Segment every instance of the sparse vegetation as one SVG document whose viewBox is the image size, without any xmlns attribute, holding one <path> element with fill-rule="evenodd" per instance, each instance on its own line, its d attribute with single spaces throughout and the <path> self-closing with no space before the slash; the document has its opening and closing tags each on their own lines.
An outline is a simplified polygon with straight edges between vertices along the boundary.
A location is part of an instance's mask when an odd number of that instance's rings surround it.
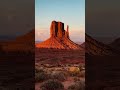
<svg viewBox="0 0 120 90">
<path fill-rule="evenodd" d="M 68 90 L 85 90 L 85 85 L 83 81 L 80 81 L 76 82 L 72 85 L 68 87 Z"/>
<path fill-rule="evenodd" d="M 35 76 L 35 81 L 38 82 L 42 82 L 48 79 L 48 75 L 42 70 L 38 70 L 40 71 L 36 71 Z"/>
<path fill-rule="evenodd" d="M 40 85 L 41 90 L 64 90 L 64 86 L 61 82 L 57 80 L 52 79 L 47 81 L 46 81 L 43 83 L 42 83 L 41 87 Z"/>
<path fill-rule="evenodd" d="M 65 81 L 67 78 L 68 77 L 64 74 L 66 73 L 60 72 L 55 71 L 57 72 L 52 73 L 51 77 L 54 79 L 56 79 L 60 81 Z"/>
<path fill-rule="evenodd" d="M 74 82 L 76 82 L 80 81 L 80 78 L 78 77 L 74 77 Z"/>
<path fill-rule="evenodd" d="M 80 71 L 79 67 L 70 67 L 69 72 L 71 76 L 77 76 L 80 72 Z"/>
<path fill-rule="evenodd" d="M 41 88 L 40 89 L 41 90 L 50 90 L 45 88 L 46 87 L 49 85 L 51 85 L 52 88 L 54 88 L 53 86 L 57 85 L 56 84 L 54 85 L 48 84 L 49 81 L 47 80 L 54 80 L 60 83 L 64 86 L 64 89 L 60 89 L 63 90 L 67 90 L 70 83 L 70 86 L 75 83 L 75 84 L 80 81 L 83 80 L 83 82 L 85 77 L 84 73 L 85 72 L 84 63 L 84 53 L 81 51 L 74 51 L 66 50 L 68 51 L 62 50 L 58 50 L 60 51 L 53 49 L 42 49 L 44 50 L 40 49 L 42 50 L 38 51 L 37 52 L 35 55 L 36 59 L 35 63 L 36 67 L 35 69 L 36 75 L 36 82 L 37 88 Z M 52 90 L 60 90 L 58 89 L 49 89 Z M 43 59 L 44 57 L 44 60 L 41 61 L 41 57 Z M 37 89 L 35 90 L 39 90 L 39 89 Z M 41 73 L 43 74 L 38 74 Z M 81 57 L 80 55 L 81 53 Z M 41 79 L 42 77 L 42 81 Z M 47 82 L 47 86 L 46 84 Z M 70 69 L 71 68 L 73 69 Z"/>
<path fill-rule="evenodd" d="M 78 77 L 82 77 L 85 78 L 85 71 L 84 70 L 82 71 L 78 74 Z"/>
</svg>

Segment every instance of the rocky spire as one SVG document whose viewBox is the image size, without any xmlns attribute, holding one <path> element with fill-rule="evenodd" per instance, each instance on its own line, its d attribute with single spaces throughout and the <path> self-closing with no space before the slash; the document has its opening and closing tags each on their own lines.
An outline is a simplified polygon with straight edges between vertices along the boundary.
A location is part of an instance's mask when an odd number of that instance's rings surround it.
<svg viewBox="0 0 120 90">
<path fill-rule="evenodd" d="M 65 32 L 65 37 L 68 38 L 69 38 L 69 26 L 67 24 L 67 28 Z"/>
<path fill-rule="evenodd" d="M 67 36 L 69 39 L 69 26 L 67 24 Z"/>
</svg>

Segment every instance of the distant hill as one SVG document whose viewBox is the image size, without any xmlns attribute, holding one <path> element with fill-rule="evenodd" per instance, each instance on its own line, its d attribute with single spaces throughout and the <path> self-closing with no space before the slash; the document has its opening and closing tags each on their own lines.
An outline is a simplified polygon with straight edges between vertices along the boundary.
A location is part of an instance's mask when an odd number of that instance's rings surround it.
<svg viewBox="0 0 120 90">
<path fill-rule="evenodd" d="M 7 52 L 16 51 L 22 51 L 26 52 L 31 51 L 29 52 L 34 51 L 34 47 L 35 41 L 34 43 L 35 37 L 35 30 L 31 30 L 31 31 L 24 35 L 20 36 L 13 40 L 7 42 L 1 43 L 2 47 L 3 50 Z"/>
<path fill-rule="evenodd" d="M 15 41 L 12 41 L 16 43 L 16 42 L 20 43 L 18 42 L 29 43 L 27 42 L 31 43 L 35 43 L 33 42 L 35 39 L 35 30 L 31 30 L 31 31 L 24 35 L 20 36 L 15 39 Z"/>
<path fill-rule="evenodd" d="M 111 43 L 108 45 L 115 49 L 118 50 L 120 50 L 120 38 L 119 38 L 115 40 Z"/>
<path fill-rule="evenodd" d="M 110 47 L 109 46 L 97 41 L 98 40 L 93 39 L 92 37 L 87 34 L 85 34 L 85 38 L 86 42 L 85 43 L 86 53 L 90 55 L 114 55 L 119 53 L 119 52 L 115 50 Z"/>
</svg>

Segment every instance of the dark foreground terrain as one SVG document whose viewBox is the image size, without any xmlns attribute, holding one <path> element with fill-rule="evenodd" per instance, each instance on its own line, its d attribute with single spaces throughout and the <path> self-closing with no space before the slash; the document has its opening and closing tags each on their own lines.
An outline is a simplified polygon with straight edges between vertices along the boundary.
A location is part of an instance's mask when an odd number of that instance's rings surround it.
<svg viewBox="0 0 120 90">
<path fill-rule="evenodd" d="M 86 90 L 120 90 L 120 56 L 86 56 Z"/>
<path fill-rule="evenodd" d="M 0 90 L 34 90 L 34 54 L 26 53 L 2 53 L 0 56 Z"/>
</svg>

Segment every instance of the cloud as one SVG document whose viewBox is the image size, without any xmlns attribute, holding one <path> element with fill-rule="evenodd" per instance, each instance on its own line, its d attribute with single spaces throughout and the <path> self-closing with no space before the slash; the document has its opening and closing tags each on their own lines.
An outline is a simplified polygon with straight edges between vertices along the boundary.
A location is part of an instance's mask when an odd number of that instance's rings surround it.
<svg viewBox="0 0 120 90">
<path fill-rule="evenodd" d="M 48 30 L 35 30 L 35 41 L 43 41 L 47 39 L 48 37 L 49 39 L 49 34 Z"/>
</svg>

